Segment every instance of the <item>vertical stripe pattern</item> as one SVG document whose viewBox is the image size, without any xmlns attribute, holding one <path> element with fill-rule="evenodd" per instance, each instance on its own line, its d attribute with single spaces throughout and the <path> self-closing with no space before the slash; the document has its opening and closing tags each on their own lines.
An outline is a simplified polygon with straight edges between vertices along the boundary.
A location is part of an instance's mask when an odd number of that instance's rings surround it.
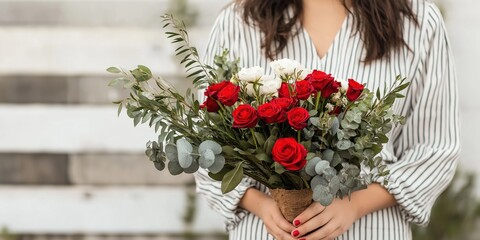
<svg viewBox="0 0 480 240">
<path fill-rule="evenodd" d="M 365 47 L 359 35 L 354 28 L 354 17 L 350 14 L 344 22 L 329 50 L 322 58 L 318 57 L 316 50 L 307 32 L 302 28 L 296 36 L 292 37 L 284 51 L 279 54 L 278 58 L 288 58 L 298 60 L 305 68 L 322 70 L 340 79 L 353 78 L 367 85 L 371 89 L 383 88 L 384 85 L 390 86 L 397 75 L 405 76 L 411 83 L 411 87 L 404 92 L 406 98 L 397 101 L 393 107 L 394 112 L 407 117 L 406 124 L 395 126 L 389 135 L 390 139 L 380 154 L 388 165 L 391 173 L 386 188 L 397 200 L 398 205 L 366 215 L 354 223 L 349 230 L 336 239 L 343 240 L 361 239 L 366 240 L 411 240 L 410 223 L 424 225 L 428 223 L 431 209 L 436 199 L 451 181 L 456 167 L 460 146 L 459 142 L 458 105 L 455 69 L 443 20 L 439 10 L 430 0 L 412 0 L 412 7 L 418 18 L 419 26 L 409 20 L 405 21 L 404 38 L 409 47 L 400 49 L 392 54 L 389 59 L 381 59 L 365 65 L 362 60 L 366 54 Z M 231 57 L 239 57 L 241 66 L 247 67 L 258 66 L 265 68 L 268 74 L 272 73 L 269 67 L 270 62 L 262 52 L 260 45 L 262 33 L 254 27 L 245 25 L 234 4 L 221 12 L 213 28 L 206 52 L 206 62 L 213 62 L 212 57 L 224 48 L 229 48 Z M 220 183 L 213 181 L 204 171 L 196 174 L 197 191 L 205 196 L 212 207 L 224 217 L 231 240 L 262 239 L 274 239 L 267 232 L 260 219 L 248 212 L 237 207 L 245 191 L 252 186 L 268 193 L 268 189 L 251 179 L 246 177 L 237 189 L 225 195 L 221 194 Z M 383 178 L 375 178 L 376 182 L 383 183 Z"/>
</svg>

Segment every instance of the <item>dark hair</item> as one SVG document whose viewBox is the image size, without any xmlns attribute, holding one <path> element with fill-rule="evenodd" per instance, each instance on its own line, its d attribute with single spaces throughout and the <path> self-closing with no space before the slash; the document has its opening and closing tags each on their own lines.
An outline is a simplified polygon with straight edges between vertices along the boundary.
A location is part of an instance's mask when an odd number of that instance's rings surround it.
<svg viewBox="0 0 480 240">
<path fill-rule="evenodd" d="M 356 30 L 361 33 L 362 39 L 366 46 L 367 53 L 364 61 L 369 62 L 389 56 L 392 50 L 398 49 L 404 46 L 408 47 L 403 37 L 403 22 L 406 17 L 418 24 L 416 17 L 410 5 L 410 0 L 350 0 L 352 14 L 354 15 L 356 26 Z M 236 0 L 243 9 L 243 15 L 244 21 L 248 24 L 254 24 L 265 34 L 261 45 L 265 52 L 266 56 L 272 59 L 285 48 L 289 39 L 299 29 L 294 29 L 297 25 L 302 16 L 303 7 L 302 0 Z M 293 16 L 287 17 L 286 12 L 289 7 L 293 10 Z M 341 0 L 342 4 L 348 9 L 346 0 Z"/>
</svg>

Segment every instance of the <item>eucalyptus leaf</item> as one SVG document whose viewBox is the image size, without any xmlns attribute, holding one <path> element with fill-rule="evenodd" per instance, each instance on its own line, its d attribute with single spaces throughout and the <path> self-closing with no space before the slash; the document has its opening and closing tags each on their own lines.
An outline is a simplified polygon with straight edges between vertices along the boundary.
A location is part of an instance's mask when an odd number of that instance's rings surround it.
<svg viewBox="0 0 480 240">
<path fill-rule="evenodd" d="M 199 168 L 199 164 L 195 161 L 193 161 L 189 168 L 184 169 L 184 172 L 190 174 L 197 172 Z"/>
<path fill-rule="evenodd" d="M 315 166 L 315 172 L 320 175 L 321 175 L 325 172 L 324 171 L 330 168 L 330 163 L 328 161 L 322 160 L 318 162 Z"/>
<path fill-rule="evenodd" d="M 332 161 L 334 155 L 334 151 L 330 149 L 326 149 L 322 152 L 322 156 L 321 156 L 323 160 Z"/>
<path fill-rule="evenodd" d="M 336 153 L 334 153 L 332 161 L 330 163 L 331 167 L 335 167 L 341 163 L 342 161 L 342 156 L 341 158 L 340 154 Z"/>
<path fill-rule="evenodd" d="M 337 172 L 335 169 L 330 167 L 330 168 L 325 169 L 323 172 L 323 176 L 328 180 L 330 180 L 336 176 Z"/>
<path fill-rule="evenodd" d="M 207 141 L 203 141 L 199 146 L 199 150 L 198 150 L 200 154 L 201 154 L 208 149 L 209 149 L 214 153 L 212 154 L 217 155 L 221 153 L 222 153 L 222 146 L 216 142 L 211 140 L 205 140 Z"/>
<path fill-rule="evenodd" d="M 313 190 L 313 200 L 320 203 L 322 206 L 326 206 L 330 205 L 333 201 L 334 197 L 329 191 L 329 188 L 322 185 L 317 185 Z"/>
<path fill-rule="evenodd" d="M 180 166 L 179 162 L 174 162 L 170 161 L 168 164 L 168 169 L 170 173 L 170 174 L 174 175 L 178 175 L 182 173 L 183 173 L 184 169 Z"/>
<path fill-rule="evenodd" d="M 213 151 L 209 149 L 206 149 L 200 153 L 199 162 L 200 167 L 206 169 L 210 167 L 214 164 L 215 160 L 215 155 Z"/>
<path fill-rule="evenodd" d="M 211 165 L 208 169 L 210 172 L 215 174 L 219 172 L 224 168 L 226 160 L 224 159 L 226 158 L 221 155 L 217 155 L 216 157 L 215 155 L 215 160 L 212 166 Z"/>
<path fill-rule="evenodd" d="M 308 175 L 313 177 L 313 176 L 317 175 L 317 174 L 315 170 L 316 166 L 322 159 L 318 157 L 313 157 L 315 158 L 310 159 L 307 163 L 305 167 L 305 170 Z"/>
<path fill-rule="evenodd" d="M 340 140 L 336 145 L 338 149 L 342 150 L 346 150 L 350 148 L 351 146 L 352 148 L 353 143 L 349 140 L 343 139 L 345 140 Z"/>
<path fill-rule="evenodd" d="M 172 143 L 170 143 L 165 146 L 165 152 L 166 156 L 169 161 L 178 162 L 178 153 L 176 145 Z"/>
<path fill-rule="evenodd" d="M 325 178 L 319 175 L 317 175 L 313 178 L 312 179 L 310 183 L 312 189 L 314 189 L 316 186 L 321 185 L 325 186 L 327 187 L 329 183 L 328 182 Z"/>
<path fill-rule="evenodd" d="M 193 152 L 193 146 L 184 138 L 178 140 L 176 144 L 177 146 L 178 158 L 178 162 L 179 162 L 181 167 L 185 169 L 189 168 L 192 165 L 193 161 L 192 150 Z"/>
<path fill-rule="evenodd" d="M 315 126 L 319 126 L 320 124 L 320 119 L 317 117 L 310 117 L 309 121 L 310 121 L 311 124 Z"/>
<path fill-rule="evenodd" d="M 332 135 L 338 134 L 337 133 L 340 127 L 340 124 L 338 118 L 334 118 L 334 120 L 333 120 L 331 129 L 332 131 Z"/>
<path fill-rule="evenodd" d="M 340 178 L 338 176 L 334 176 L 330 181 L 328 185 L 328 186 L 330 190 L 330 194 L 331 192 L 334 196 L 338 192 L 341 186 Z"/>
<path fill-rule="evenodd" d="M 162 171 L 165 169 L 165 163 L 162 161 L 158 162 L 154 162 L 154 165 L 157 170 Z"/>
</svg>

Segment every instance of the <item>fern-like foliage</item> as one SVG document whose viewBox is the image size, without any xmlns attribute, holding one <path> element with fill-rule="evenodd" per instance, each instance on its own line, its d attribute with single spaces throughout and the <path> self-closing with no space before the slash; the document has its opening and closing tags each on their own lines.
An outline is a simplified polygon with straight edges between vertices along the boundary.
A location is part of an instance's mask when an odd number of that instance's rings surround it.
<svg viewBox="0 0 480 240">
<path fill-rule="evenodd" d="M 180 63 L 186 68 L 187 78 L 193 78 L 193 86 L 196 88 L 202 88 L 216 79 L 217 79 L 217 75 L 212 67 L 208 65 L 204 64 L 200 61 L 200 57 L 196 48 L 191 46 L 189 36 L 184 22 L 179 21 L 175 19 L 172 14 L 164 14 L 162 22 L 164 23 L 163 27 L 166 28 L 171 27 L 171 31 L 164 32 L 169 40 L 170 38 L 172 44 L 179 44 L 180 46 L 175 49 L 175 55 L 183 57 Z"/>
</svg>

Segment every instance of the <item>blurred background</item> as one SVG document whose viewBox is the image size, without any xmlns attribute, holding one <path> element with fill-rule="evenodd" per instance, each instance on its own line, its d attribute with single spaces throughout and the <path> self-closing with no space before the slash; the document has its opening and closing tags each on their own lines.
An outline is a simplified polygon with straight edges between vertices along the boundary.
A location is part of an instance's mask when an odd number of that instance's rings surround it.
<svg viewBox="0 0 480 240">
<path fill-rule="evenodd" d="M 117 239 L 152 240 L 225 239 L 222 221 L 207 205 L 203 198 L 195 196 L 193 178 L 187 175 L 172 177 L 167 173 L 158 173 L 144 155 L 145 143 L 156 136 L 145 126 L 133 127 L 133 122 L 124 114 L 117 118 L 115 105 L 110 104 L 127 93 L 106 86 L 110 77 L 105 70 L 109 66 L 116 66 L 132 69 L 139 64 L 148 66 L 181 89 L 188 88 L 190 81 L 183 78 L 183 71 L 173 54 L 174 50 L 163 34 L 160 17 L 163 13 L 172 12 L 187 22 L 193 43 L 202 52 L 215 17 L 229 0 L 0 0 L 0 240 L 112 240 Z M 478 232 L 480 180 L 474 176 L 480 173 L 480 149 L 477 145 L 479 133 L 480 103 L 477 99 L 480 80 L 478 76 L 480 48 L 480 2 L 473 0 L 436 0 L 444 13 L 457 65 L 461 105 L 463 150 L 459 172 L 454 183 L 439 200 L 435 208 L 429 228 L 415 230 L 415 240 L 480 239 Z"/>
</svg>

